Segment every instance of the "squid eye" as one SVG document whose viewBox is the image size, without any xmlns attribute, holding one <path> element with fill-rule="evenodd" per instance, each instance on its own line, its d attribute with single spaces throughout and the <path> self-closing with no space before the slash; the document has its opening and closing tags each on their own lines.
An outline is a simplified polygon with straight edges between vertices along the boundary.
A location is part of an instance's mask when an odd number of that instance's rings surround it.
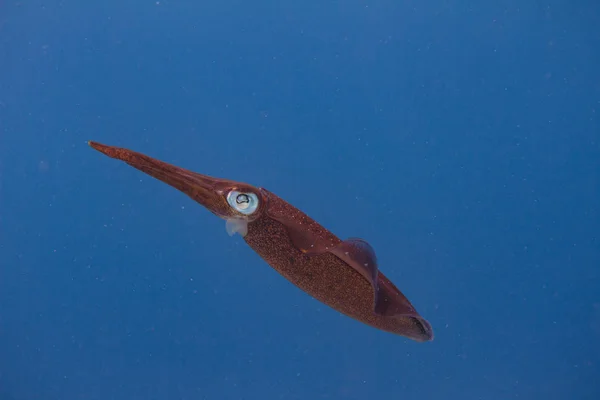
<svg viewBox="0 0 600 400">
<path fill-rule="evenodd" d="M 256 194 L 250 192 L 246 193 L 239 192 L 234 190 L 230 192 L 227 196 L 227 200 L 230 206 L 238 212 L 245 215 L 249 215 L 255 212 L 258 207 L 259 203 L 258 198 Z"/>
</svg>

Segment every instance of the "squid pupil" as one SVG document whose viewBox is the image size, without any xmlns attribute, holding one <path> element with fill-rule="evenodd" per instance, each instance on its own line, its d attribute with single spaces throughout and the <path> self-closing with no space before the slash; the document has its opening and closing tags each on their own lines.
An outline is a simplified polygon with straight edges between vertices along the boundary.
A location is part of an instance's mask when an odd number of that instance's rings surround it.
<svg viewBox="0 0 600 400">
<path fill-rule="evenodd" d="M 249 203 L 250 201 L 249 196 L 245 194 L 241 194 L 236 197 L 236 203 L 240 205 Z"/>
</svg>

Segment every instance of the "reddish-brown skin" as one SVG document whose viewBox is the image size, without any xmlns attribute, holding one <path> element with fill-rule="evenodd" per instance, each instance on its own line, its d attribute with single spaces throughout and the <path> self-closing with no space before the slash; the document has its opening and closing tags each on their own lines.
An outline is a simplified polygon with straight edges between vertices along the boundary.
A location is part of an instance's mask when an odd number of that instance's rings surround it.
<svg viewBox="0 0 600 400">
<path fill-rule="evenodd" d="M 272 267 L 292 283 L 321 302 L 346 315 L 371 326 L 421 342 L 433 339 L 433 332 L 429 323 L 419 315 L 407 298 L 378 270 L 376 257 L 373 250 L 365 241 L 358 239 L 341 240 L 301 211 L 265 189 L 234 181 L 214 178 L 187 170 L 130 150 L 105 145 L 95 142 L 89 142 L 90 146 L 110 157 L 124 161 L 134 167 L 180 190 L 221 218 L 245 220 L 249 229 L 243 239 Z M 242 215 L 227 203 L 227 196 L 231 190 L 255 194 L 259 201 L 258 209 L 250 215 Z"/>
</svg>

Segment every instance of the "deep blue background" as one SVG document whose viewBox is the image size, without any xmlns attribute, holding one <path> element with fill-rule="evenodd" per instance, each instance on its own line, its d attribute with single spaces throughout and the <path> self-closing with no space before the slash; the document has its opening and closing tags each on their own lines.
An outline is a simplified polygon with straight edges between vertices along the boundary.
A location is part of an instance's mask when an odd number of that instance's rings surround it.
<svg viewBox="0 0 600 400">
<path fill-rule="evenodd" d="M 41 2 L 8 0 L 0 3 L 0 400 L 311 399 L 598 399 L 600 391 L 600 7 L 597 1 L 491 2 L 437 1 L 159 1 L 126 0 Z M 237 237 L 227 236 L 224 223 L 182 194 L 125 165 L 94 152 L 84 142 L 89 139 L 131 148 L 196 171 L 266 187 L 300 208 L 341 237 L 364 236 L 377 250 L 381 269 L 391 277 L 435 328 L 436 340 L 423 345 L 367 327 L 316 302 L 273 271 Z"/>
</svg>

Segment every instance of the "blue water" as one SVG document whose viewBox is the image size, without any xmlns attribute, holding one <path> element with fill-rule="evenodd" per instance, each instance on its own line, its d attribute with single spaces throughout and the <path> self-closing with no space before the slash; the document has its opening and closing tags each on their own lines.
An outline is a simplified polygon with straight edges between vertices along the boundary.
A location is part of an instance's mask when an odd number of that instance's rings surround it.
<svg viewBox="0 0 600 400">
<path fill-rule="evenodd" d="M 0 3 L 0 400 L 367 399 L 558 399 L 600 399 L 600 28 L 600 7 L 596 1 L 495 2 L 431 1 L 155 1 L 127 0 L 42 2 L 10 0 Z M 298 290 L 268 266 L 238 236 L 228 237 L 225 223 L 177 191 L 87 147 L 87 139 L 130 148 L 195 171 L 263 186 L 295 205 L 342 238 L 362 236 L 376 248 L 381 268 L 433 325 L 435 341 L 418 343 L 376 330 L 337 313 Z"/>
</svg>

